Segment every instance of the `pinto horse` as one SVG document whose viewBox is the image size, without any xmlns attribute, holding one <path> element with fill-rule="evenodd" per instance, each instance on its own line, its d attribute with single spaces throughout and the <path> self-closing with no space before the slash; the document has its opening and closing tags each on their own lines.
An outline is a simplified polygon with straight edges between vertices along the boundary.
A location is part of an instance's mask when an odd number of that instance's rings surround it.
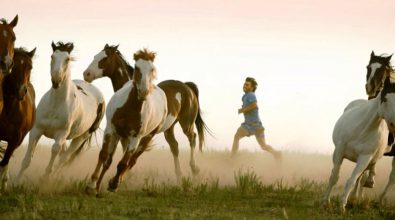
<svg viewBox="0 0 395 220">
<path fill-rule="evenodd" d="M 174 127 L 177 122 L 179 122 L 185 135 L 187 136 L 191 147 L 190 164 L 193 174 L 197 174 L 199 169 L 194 160 L 194 150 L 196 143 L 196 135 L 194 132 L 194 125 L 197 129 L 199 138 L 199 148 L 201 151 L 205 138 L 205 131 L 210 132 L 202 118 L 200 108 L 198 94 L 199 96 L 199 91 L 196 85 L 190 81 L 185 83 L 175 80 L 166 80 L 157 85 L 166 93 L 168 113 L 164 133 L 166 141 L 169 143 L 174 160 L 175 167 L 175 171 L 177 178 L 181 178 L 181 171 L 178 156 L 179 153 L 177 140 L 175 139 L 174 132 Z M 133 69 L 123 64 L 127 63 L 121 54 L 118 50 L 118 46 L 110 46 L 106 44 L 103 50 L 99 52 L 89 66 L 84 72 L 84 79 L 89 82 L 106 76 L 110 78 L 115 92 L 116 92 L 126 84 L 130 80 L 125 76 L 129 76 L 132 80 Z M 128 74 L 124 74 L 126 70 Z"/>
<path fill-rule="evenodd" d="M 20 178 L 24 172 L 29 166 L 38 141 L 42 135 L 56 140 L 52 147 L 52 153 L 50 161 L 46 169 L 45 176 L 49 176 L 52 171 L 55 158 L 61 152 L 59 160 L 59 167 L 65 164 L 71 163 L 81 152 L 86 144 L 89 144 L 89 139 L 98 127 L 104 115 L 105 109 L 105 103 L 102 93 L 93 85 L 81 80 L 71 80 L 70 67 L 70 62 L 74 59 L 70 54 L 74 47 L 72 43 L 65 43 L 59 42 L 56 44 L 52 43 L 53 53 L 51 57 L 51 75 L 52 87 L 42 98 L 37 108 L 36 121 L 33 128 L 30 133 L 28 148 L 19 173 L 18 178 Z M 72 139 L 70 146 L 66 150 L 66 140 Z"/>
<path fill-rule="evenodd" d="M 104 135 L 103 147 L 100 152 L 98 162 L 95 170 L 87 187 L 87 191 L 99 191 L 101 182 L 104 175 L 111 164 L 113 155 L 117 144 L 120 140 L 124 150 L 124 155 L 117 167 L 117 174 L 109 181 L 109 191 L 116 191 L 118 185 L 127 169 L 132 168 L 139 156 L 146 150 L 154 135 L 168 129 L 174 123 L 169 123 L 168 111 L 166 95 L 162 89 L 152 83 L 156 76 L 156 70 L 153 63 L 156 54 L 145 49 L 137 51 L 134 55 L 135 65 L 133 79 L 127 83 L 113 95 L 108 105 L 108 109 L 106 113 L 107 123 Z"/>
<path fill-rule="evenodd" d="M 4 94 L 4 102 L 5 104 L 2 112 L 0 115 L 0 140 L 6 141 L 8 144 L 3 157 L 0 163 L 0 172 L 1 188 L 5 191 L 7 184 L 8 178 L 8 163 L 15 149 L 19 147 L 27 133 L 28 133 L 33 126 L 35 119 L 35 92 L 30 80 L 30 76 L 32 68 L 32 59 L 35 53 L 36 48 L 29 52 L 21 48 L 16 48 L 13 59 L 14 61 L 14 66 L 11 74 L 5 76 L 3 88 Z"/>
<path fill-rule="evenodd" d="M 18 22 L 18 15 L 16 15 L 14 19 L 9 23 L 4 19 L 0 19 L 0 114 L 4 106 L 3 101 L 3 92 L 2 87 L 4 76 L 10 74 L 13 66 L 14 46 L 16 38 L 15 34 L 13 30 L 17 24 Z"/>
<path fill-rule="evenodd" d="M 372 51 L 370 61 L 367 67 L 367 73 L 366 92 L 369 96 L 369 99 L 376 97 L 379 93 L 382 90 L 385 78 L 390 77 L 391 79 L 395 79 L 395 72 L 392 67 L 390 61 L 393 55 L 387 56 L 379 56 L 375 55 L 374 51 Z M 380 203 L 383 203 L 385 196 L 389 190 L 395 183 L 395 158 L 393 158 L 392 165 L 392 170 L 389 176 L 389 180 L 386 186 L 379 199 Z M 384 153 L 384 155 L 389 156 L 394 156 L 395 154 L 394 137 L 394 133 L 390 133 L 388 137 L 388 145 L 390 146 L 392 145 L 390 152 Z M 373 176 L 374 174 L 374 166 L 373 168 Z M 369 174 L 372 172 L 371 170 Z"/>
<path fill-rule="evenodd" d="M 395 132 L 395 84 L 390 82 L 390 77 L 386 77 L 383 89 L 376 97 L 346 110 L 339 119 L 336 124 L 333 133 L 333 141 L 335 145 L 335 149 L 333 155 L 333 167 L 328 186 L 323 198 L 324 203 L 329 203 L 329 197 L 333 187 L 338 180 L 340 167 L 344 158 L 346 158 L 356 163 L 356 166 L 346 184 L 341 200 L 341 210 L 344 212 L 351 190 L 355 187 L 365 170 L 370 170 L 370 167 L 375 165 L 378 159 L 382 157 L 384 152 L 388 151 L 387 142 L 389 132 Z"/>
</svg>

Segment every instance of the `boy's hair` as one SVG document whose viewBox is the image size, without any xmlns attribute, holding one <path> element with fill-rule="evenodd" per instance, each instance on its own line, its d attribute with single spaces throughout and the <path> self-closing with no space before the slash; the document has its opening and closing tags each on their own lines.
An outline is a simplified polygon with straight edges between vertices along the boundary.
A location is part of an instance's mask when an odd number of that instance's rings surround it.
<svg viewBox="0 0 395 220">
<path fill-rule="evenodd" d="M 256 81 L 253 77 L 247 77 L 245 80 L 246 82 L 250 82 L 253 88 L 253 92 L 255 92 L 255 90 L 256 90 L 258 85 Z"/>
</svg>

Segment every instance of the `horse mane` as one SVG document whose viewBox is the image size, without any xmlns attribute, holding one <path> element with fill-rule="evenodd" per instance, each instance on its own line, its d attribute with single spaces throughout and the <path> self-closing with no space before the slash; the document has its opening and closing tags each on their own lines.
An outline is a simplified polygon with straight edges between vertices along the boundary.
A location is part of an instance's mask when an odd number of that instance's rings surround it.
<svg viewBox="0 0 395 220">
<path fill-rule="evenodd" d="M 395 93 L 395 83 L 392 83 L 391 81 L 391 77 L 386 77 L 385 82 L 384 80 L 384 84 L 381 94 L 381 102 L 385 102 L 386 100 L 386 95 L 389 93 Z"/>
<path fill-rule="evenodd" d="M 31 52 L 26 49 L 27 48 L 21 47 L 17 47 L 19 48 L 14 48 L 14 52 L 17 53 L 21 54 L 28 57 L 28 53 Z"/>
<path fill-rule="evenodd" d="M 106 45 L 104 49 L 104 50 L 108 50 L 112 53 L 117 54 L 120 58 L 122 62 L 122 64 L 128 72 L 128 76 L 131 80 L 133 75 L 134 69 L 129 63 L 118 49 L 118 45 Z"/>
<path fill-rule="evenodd" d="M 117 48 L 116 52 L 120 57 L 123 63 L 123 64 L 126 68 L 127 69 L 129 78 L 132 79 L 133 74 L 134 70 L 134 69 L 129 63 L 118 49 Z"/>
<path fill-rule="evenodd" d="M 55 46 L 57 50 L 63 51 L 71 53 L 72 49 L 73 51 L 74 46 L 72 42 L 65 43 L 61 41 L 59 41 L 55 44 L 53 45 Z"/>
<path fill-rule="evenodd" d="M 134 54 L 134 60 L 136 61 L 140 59 L 147 60 L 147 61 L 151 61 L 153 62 L 155 58 L 156 54 L 155 52 L 150 51 L 146 48 L 142 48 L 144 49 L 138 51 L 135 53 Z"/>
</svg>

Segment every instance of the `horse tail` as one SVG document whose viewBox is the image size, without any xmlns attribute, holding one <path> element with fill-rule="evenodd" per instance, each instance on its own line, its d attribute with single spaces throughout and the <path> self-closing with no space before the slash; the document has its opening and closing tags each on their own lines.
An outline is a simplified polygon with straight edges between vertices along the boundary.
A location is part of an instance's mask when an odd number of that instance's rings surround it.
<svg viewBox="0 0 395 220">
<path fill-rule="evenodd" d="M 89 134 L 88 138 L 82 142 L 80 146 L 78 147 L 76 151 L 75 150 L 65 164 L 66 165 L 70 165 L 74 160 L 74 159 L 78 157 L 85 147 L 86 146 L 91 146 L 92 139 L 95 132 L 99 127 L 101 121 L 105 113 L 105 105 L 104 101 L 100 103 L 99 104 L 97 110 L 97 115 L 95 120 L 92 125 L 88 130 Z"/>
<path fill-rule="evenodd" d="M 196 97 L 198 105 L 198 111 L 197 116 L 195 120 L 195 125 L 197 129 L 198 133 L 199 141 L 199 149 L 201 152 L 205 141 L 205 132 L 208 132 L 212 137 L 212 133 L 211 131 L 207 126 L 202 117 L 199 100 L 199 92 L 198 88 L 196 84 L 192 82 L 185 82 L 185 83 L 193 92 Z"/>
</svg>

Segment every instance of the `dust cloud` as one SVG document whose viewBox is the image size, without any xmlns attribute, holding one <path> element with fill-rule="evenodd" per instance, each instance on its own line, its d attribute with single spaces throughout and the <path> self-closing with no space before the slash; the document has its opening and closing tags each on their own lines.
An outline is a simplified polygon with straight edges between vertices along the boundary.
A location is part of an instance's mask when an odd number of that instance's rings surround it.
<svg viewBox="0 0 395 220">
<path fill-rule="evenodd" d="M 235 173 L 239 172 L 252 171 L 259 177 L 263 184 L 273 184 L 279 181 L 288 186 L 298 184 L 302 179 L 306 179 L 321 183 L 327 183 L 332 167 L 332 160 L 330 155 L 307 154 L 284 152 L 281 164 L 278 162 L 268 153 L 263 151 L 249 152 L 251 151 L 240 151 L 235 159 L 230 159 L 230 151 L 204 151 L 202 153 L 195 149 L 195 160 L 200 169 L 200 173 L 198 179 L 205 181 L 218 180 L 220 186 L 231 185 L 235 185 Z M 124 180 L 120 185 L 125 185 L 129 188 L 140 188 L 147 178 L 153 179 L 157 183 L 177 184 L 174 168 L 173 157 L 169 148 L 163 147 L 155 147 L 150 151 L 144 152 L 139 158 L 134 168 L 127 173 Z M 100 150 L 97 146 L 93 146 L 85 152 L 72 164 L 68 167 L 61 170 L 56 175 L 67 180 L 83 180 L 89 178 L 95 168 Z M 51 151 L 49 146 L 38 145 L 30 166 L 26 172 L 23 181 L 40 185 L 39 180 L 43 175 L 50 158 Z M 383 157 L 377 164 L 376 184 L 374 189 L 368 189 L 367 193 L 373 197 L 379 195 L 387 182 L 389 174 L 391 170 L 391 158 Z M 26 146 L 21 146 L 15 153 L 10 162 L 9 168 L 11 177 L 11 182 L 15 181 L 15 177 L 20 168 L 22 160 L 26 151 Z M 345 160 L 342 166 L 339 180 L 334 190 L 334 194 L 342 192 L 344 186 L 347 179 L 350 175 L 355 164 Z M 193 177 L 189 164 L 190 151 L 186 149 L 180 151 L 179 158 L 183 176 Z M 120 161 L 122 154 L 122 147 L 118 146 L 113 162 L 104 179 L 102 188 L 107 188 L 108 179 L 116 173 L 116 165 Z M 388 198 L 394 198 L 394 190 L 388 194 Z M 51 187 L 46 186 L 50 192 Z"/>
</svg>

